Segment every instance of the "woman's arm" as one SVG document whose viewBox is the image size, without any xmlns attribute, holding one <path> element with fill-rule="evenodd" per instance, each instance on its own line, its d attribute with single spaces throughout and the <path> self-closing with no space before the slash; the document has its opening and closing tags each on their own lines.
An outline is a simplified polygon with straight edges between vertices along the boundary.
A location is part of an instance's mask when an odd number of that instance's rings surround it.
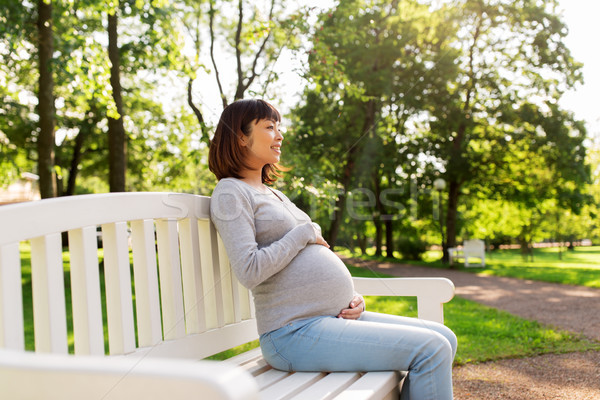
<svg viewBox="0 0 600 400">
<path fill-rule="evenodd" d="M 287 266 L 296 255 L 309 243 L 317 243 L 319 237 L 313 225 L 309 222 L 296 226 L 288 232 L 280 239 L 265 247 L 259 249 L 256 239 L 255 218 L 251 201 L 235 184 L 229 184 L 218 187 L 213 194 L 211 201 L 211 218 L 224 243 L 231 265 L 240 283 L 250 290 Z"/>
</svg>

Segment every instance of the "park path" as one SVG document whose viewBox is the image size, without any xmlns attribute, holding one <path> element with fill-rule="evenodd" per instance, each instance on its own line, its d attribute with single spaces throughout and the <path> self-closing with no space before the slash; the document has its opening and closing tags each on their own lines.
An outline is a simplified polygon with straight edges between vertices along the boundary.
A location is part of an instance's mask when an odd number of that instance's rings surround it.
<svg viewBox="0 0 600 400">
<path fill-rule="evenodd" d="M 445 277 L 453 281 L 456 288 L 456 294 L 463 298 L 506 311 L 526 319 L 535 320 L 548 325 L 556 326 L 569 331 L 582 334 L 590 338 L 600 341 L 600 289 L 502 277 L 491 276 L 471 273 L 455 270 L 424 267 L 400 264 L 341 258 L 352 265 L 364 267 L 380 273 L 401 277 Z"/>
<path fill-rule="evenodd" d="M 590 288 L 484 275 L 452 270 L 342 258 L 348 264 L 367 268 L 377 272 L 400 277 L 446 277 L 454 282 L 457 295 L 502 310 L 521 317 L 575 332 L 600 341 L 600 289 Z M 600 400 L 600 351 L 588 351 L 580 353 L 551 354 L 519 359 L 509 359 L 477 364 L 468 364 L 453 368 L 454 400 Z"/>
</svg>

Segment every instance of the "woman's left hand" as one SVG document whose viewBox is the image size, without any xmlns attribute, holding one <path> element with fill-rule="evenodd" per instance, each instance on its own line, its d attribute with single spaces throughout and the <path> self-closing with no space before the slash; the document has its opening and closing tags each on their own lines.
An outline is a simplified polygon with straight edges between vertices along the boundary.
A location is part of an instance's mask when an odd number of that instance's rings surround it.
<svg viewBox="0 0 600 400">
<path fill-rule="evenodd" d="M 365 309 L 362 297 L 354 296 L 353 300 L 350 303 L 348 308 L 343 309 L 337 317 L 347 319 L 352 319 L 357 320 Z"/>
</svg>

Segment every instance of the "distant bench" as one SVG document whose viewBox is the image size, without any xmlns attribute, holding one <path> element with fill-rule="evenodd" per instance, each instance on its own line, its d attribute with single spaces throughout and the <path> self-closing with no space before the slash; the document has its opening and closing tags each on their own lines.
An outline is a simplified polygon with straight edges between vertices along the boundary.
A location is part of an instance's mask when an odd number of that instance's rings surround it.
<svg viewBox="0 0 600 400">
<path fill-rule="evenodd" d="M 201 360 L 258 338 L 251 295 L 233 275 L 222 243 L 209 219 L 209 197 L 175 193 L 121 193 L 74 196 L 0 207 L 0 399 L 275 399 L 292 397 L 312 400 L 329 398 L 378 399 L 397 398 L 401 374 L 395 371 L 360 373 L 291 373 L 272 369 L 255 349 L 222 362 Z M 443 278 L 400 278 L 378 279 L 354 278 L 356 290 L 365 295 L 417 296 L 419 318 L 443 322 L 443 303 L 450 301 L 454 293 L 453 282 Z M 25 350 L 24 317 L 20 245 L 21 241 L 30 241 L 35 352 Z M 97 226 L 102 228 L 103 266 L 99 264 Z M 63 264 L 63 236 L 68 237 L 69 270 Z M 67 318 L 72 318 L 73 338 L 68 337 Z M 70 274 L 70 291 L 65 291 L 65 274 Z M 69 354 L 69 341 L 74 342 L 74 354 Z M 72 307 L 67 310 L 69 292 Z"/>
<path fill-rule="evenodd" d="M 469 240 L 465 240 L 462 247 L 454 247 L 448 249 L 449 255 L 449 259 L 450 265 L 461 259 L 463 260 L 465 267 L 469 267 L 478 266 L 485 267 L 485 242 L 479 239 L 473 239 Z M 479 263 L 472 263 L 472 258 L 479 259 Z"/>
</svg>

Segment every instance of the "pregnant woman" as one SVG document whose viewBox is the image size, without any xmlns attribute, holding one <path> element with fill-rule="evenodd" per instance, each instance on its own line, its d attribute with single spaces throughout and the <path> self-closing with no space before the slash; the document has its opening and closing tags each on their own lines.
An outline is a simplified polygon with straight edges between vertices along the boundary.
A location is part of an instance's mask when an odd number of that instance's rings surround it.
<svg viewBox="0 0 600 400">
<path fill-rule="evenodd" d="M 209 167 L 219 181 L 212 195 L 211 218 L 223 240 L 233 270 L 239 281 L 253 292 L 261 350 L 268 363 L 275 368 L 288 371 L 369 371 L 388 370 L 409 371 L 402 392 L 402 399 L 425 400 L 452 400 L 452 365 L 457 343 L 455 334 L 442 324 L 411 318 L 368 312 L 361 296 L 355 292 L 350 274 L 344 264 L 329 248 L 318 227 L 280 191 L 270 187 L 281 174 L 279 164 L 283 137 L 279 129 L 280 113 L 265 100 L 238 100 L 224 109 L 209 149 Z"/>
</svg>

